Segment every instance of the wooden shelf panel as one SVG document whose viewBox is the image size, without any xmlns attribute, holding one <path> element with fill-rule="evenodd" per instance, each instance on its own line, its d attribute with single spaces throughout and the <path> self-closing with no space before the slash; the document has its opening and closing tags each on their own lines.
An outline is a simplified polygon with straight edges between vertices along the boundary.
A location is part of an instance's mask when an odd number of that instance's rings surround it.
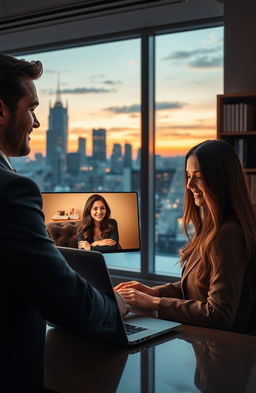
<svg viewBox="0 0 256 393">
<path fill-rule="evenodd" d="M 239 93 L 223 94 L 218 94 L 217 97 L 220 98 L 224 99 L 227 98 L 249 98 L 247 97 L 251 98 L 256 97 L 256 92 L 246 92 L 244 93 Z"/>
<path fill-rule="evenodd" d="M 222 136 L 240 136 L 244 137 L 256 135 L 256 131 L 245 131 L 241 132 L 220 132 L 219 135 Z"/>
</svg>

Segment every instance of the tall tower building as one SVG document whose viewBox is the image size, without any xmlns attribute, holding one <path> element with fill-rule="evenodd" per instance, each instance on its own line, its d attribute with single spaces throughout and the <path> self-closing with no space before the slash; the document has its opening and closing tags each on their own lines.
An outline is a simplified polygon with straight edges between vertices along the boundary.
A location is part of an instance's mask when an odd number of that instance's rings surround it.
<svg viewBox="0 0 256 393">
<path fill-rule="evenodd" d="M 86 138 L 80 137 L 79 136 L 78 143 L 78 151 L 80 158 L 80 164 L 83 165 L 86 163 Z"/>
<path fill-rule="evenodd" d="M 79 174 L 80 168 L 80 164 L 81 164 L 80 160 L 80 156 L 79 152 L 75 152 L 71 153 L 68 153 L 67 156 L 67 173 L 68 173 L 73 176 L 77 176 Z"/>
<path fill-rule="evenodd" d="M 50 110 L 48 121 L 49 127 L 48 125 L 47 137 L 46 156 L 47 164 L 51 167 L 53 167 L 55 160 L 57 154 L 58 158 L 61 154 L 62 160 L 66 161 L 67 148 L 68 136 L 68 108 L 63 106 L 60 95 L 59 80 L 56 95 L 56 101 L 53 107 L 50 106 L 49 110 Z"/>
<path fill-rule="evenodd" d="M 63 153 L 62 148 L 58 146 L 54 151 L 54 154 L 52 160 L 52 183 L 51 185 L 53 189 L 54 191 L 58 185 L 59 186 L 63 187 L 64 185 L 64 181 L 66 170 L 66 158 Z"/>
<path fill-rule="evenodd" d="M 124 158 L 124 167 L 127 168 L 132 168 L 132 145 L 127 143 L 125 143 Z"/>
<path fill-rule="evenodd" d="M 140 147 L 137 151 L 137 155 L 135 163 L 135 167 L 136 169 L 140 169 L 141 165 L 141 149 Z"/>
<path fill-rule="evenodd" d="M 122 152 L 122 148 L 120 144 L 116 144 L 116 142 L 113 146 L 113 148 L 111 158 L 111 173 L 117 174 L 121 174 L 123 170 L 123 165 Z"/>
<path fill-rule="evenodd" d="M 93 159 L 94 161 L 98 161 L 105 162 L 106 160 L 106 130 L 104 129 L 93 129 L 93 133 L 92 138 L 93 146 L 92 153 Z"/>
</svg>

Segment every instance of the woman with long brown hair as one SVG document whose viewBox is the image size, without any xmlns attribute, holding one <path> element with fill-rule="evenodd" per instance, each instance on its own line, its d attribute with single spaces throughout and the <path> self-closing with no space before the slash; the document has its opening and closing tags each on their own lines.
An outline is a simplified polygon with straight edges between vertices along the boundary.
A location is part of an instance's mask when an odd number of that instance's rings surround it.
<svg viewBox="0 0 256 393">
<path fill-rule="evenodd" d="M 78 248 L 88 250 L 96 250 L 101 252 L 114 250 L 119 248 L 119 236 L 117 223 L 115 219 L 110 218 L 111 212 L 110 208 L 104 197 L 98 194 L 92 194 L 87 200 L 84 207 L 83 215 L 81 224 L 78 227 Z"/>
<path fill-rule="evenodd" d="M 239 159 L 231 145 L 223 141 L 217 140 L 208 140 L 197 145 L 188 152 L 185 158 L 185 183 L 186 187 L 184 202 L 183 228 L 188 237 L 188 242 L 180 251 L 181 264 L 183 268 L 181 280 L 177 282 L 151 287 L 146 286 L 138 282 L 134 281 L 119 284 L 115 289 L 122 294 L 130 305 L 145 309 L 158 311 L 159 318 L 214 328 L 247 331 L 255 325 L 256 283 L 256 219 L 253 205 L 247 187 L 242 166 Z M 194 230 L 191 237 L 189 227 L 192 223 Z"/>
</svg>

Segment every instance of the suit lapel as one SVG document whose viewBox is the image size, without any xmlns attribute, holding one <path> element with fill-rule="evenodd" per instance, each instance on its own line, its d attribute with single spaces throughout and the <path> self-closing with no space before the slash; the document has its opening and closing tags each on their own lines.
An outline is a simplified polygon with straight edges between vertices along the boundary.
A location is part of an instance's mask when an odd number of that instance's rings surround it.
<svg viewBox="0 0 256 393">
<path fill-rule="evenodd" d="M 200 260 L 199 256 L 197 255 L 196 257 L 197 252 L 193 252 L 190 257 L 190 258 L 186 264 L 186 265 L 183 272 L 181 279 L 181 283 L 183 283 L 186 278 L 191 271 L 191 270 L 195 268 L 195 267 L 198 263 Z M 193 255 L 194 254 L 196 255 Z"/>
<path fill-rule="evenodd" d="M 0 155 L 0 168 L 2 168 L 11 172 L 13 172 L 12 170 L 3 157 Z"/>
</svg>

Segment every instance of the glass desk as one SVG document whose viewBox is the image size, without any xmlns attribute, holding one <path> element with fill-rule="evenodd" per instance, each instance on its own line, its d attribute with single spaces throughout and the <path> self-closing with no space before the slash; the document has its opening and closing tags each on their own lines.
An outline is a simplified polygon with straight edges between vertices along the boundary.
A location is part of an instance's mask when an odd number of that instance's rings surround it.
<svg viewBox="0 0 256 393">
<path fill-rule="evenodd" d="M 135 347 L 126 349 L 83 337 L 74 336 L 53 328 L 48 330 L 46 340 L 45 365 L 45 387 L 53 392 L 66 393 L 186 393 L 204 392 L 209 393 L 256 393 L 256 337 L 247 335 L 186 325 L 182 325 L 173 332 Z"/>
</svg>

